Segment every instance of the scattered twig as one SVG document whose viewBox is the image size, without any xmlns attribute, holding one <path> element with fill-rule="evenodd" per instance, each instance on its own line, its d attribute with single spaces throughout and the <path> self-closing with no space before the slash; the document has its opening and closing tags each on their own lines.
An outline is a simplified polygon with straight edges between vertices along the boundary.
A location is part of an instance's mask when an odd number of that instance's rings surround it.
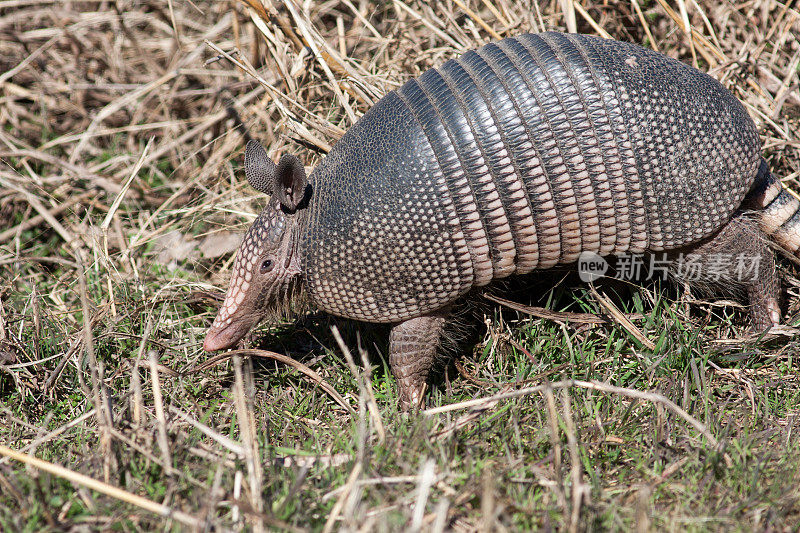
<svg viewBox="0 0 800 533">
<path fill-rule="evenodd" d="M 249 382 L 252 378 L 250 368 L 246 377 L 242 367 L 242 358 L 238 355 L 233 355 L 233 363 L 235 380 L 234 385 L 234 396 L 244 458 L 248 473 L 250 499 L 250 503 L 256 512 L 251 516 L 254 520 L 254 531 L 261 532 L 265 526 L 259 515 L 264 511 L 264 504 L 262 496 L 262 468 L 252 407 L 252 387 L 245 385 L 245 379 Z"/>
<path fill-rule="evenodd" d="M 653 351 L 656 349 L 656 345 L 645 336 L 640 329 L 633 324 L 611 301 L 608 297 L 599 293 L 595 288 L 593 284 L 589 284 L 590 291 L 601 306 L 605 308 L 608 313 L 630 334 L 650 350 Z"/>
<path fill-rule="evenodd" d="M 562 322 L 571 322 L 581 324 L 593 324 L 614 323 L 610 318 L 602 315 L 587 313 L 581 313 L 553 311 L 546 308 L 525 305 L 490 294 L 484 293 L 483 297 L 489 300 L 514 310 L 537 317 Z M 639 314 L 630 314 L 625 317 L 634 320 L 644 318 Z"/>
<path fill-rule="evenodd" d="M 226 352 L 217 355 L 209 359 L 196 368 L 183 371 L 182 373 L 187 373 L 202 372 L 236 355 L 269 358 L 284 363 L 294 368 L 308 377 L 317 384 L 337 402 L 341 406 L 344 408 L 352 415 L 357 414 L 354 410 L 335 389 L 331 386 L 317 373 L 305 365 L 287 356 L 266 350 L 248 349 L 240 349 Z"/>
<path fill-rule="evenodd" d="M 338 499 L 327 519 L 322 533 L 329 533 L 334 529 L 336 521 L 346 501 L 352 490 L 356 487 L 356 483 L 361 473 L 361 463 L 356 461 L 350 474 L 344 486 Z"/>
<path fill-rule="evenodd" d="M 0 233 L 0 246 L 22 232 L 37 226 L 46 220 L 45 215 L 39 214 L 24 221 L 15 226 L 8 229 Z M 48 214 L 53 218 L 84 202 L 96 194 L 92 191 L 88 191 L 67 200 L 48 210 Z"/>
<path fill-rule="evenodd" d="M 476 13 L 472 10 L 460 0 L 452 0 L 460 8 L 469 16 L 474 20 L 495 39 L 498 40 L 502 39 L 502 36 L 497 32 L 489 25 Z"/>
<path fill-rule="evenodd" d="M 369 364 L 366 358 L 366 352 L 360 347 L 361 358 L 365 366 L 365 371 L 359 371 L 355 364 L 352 354 L 342 338 L 338 329 L 334 324 L 331 329 L 334 338 L 345 356 L 348 365 L 357 381 L 361 394 L 367 399 L 366 403 L 369 410 L 370 416 L 375 426 L 380 442 L 384 442 L 386 436 L 384 427 L 368 374 Z"/>
<path fill-rule="evenodd" d="M 564 380 L 547 384 L 521 389 L 514 391 L 502 393 L 487 397 L 455 403 L 450 405 L 423 410 L 422 415 L 431 416 L 461 409 L 473 408 L 480 409 L 484 406 L 501 400 L 519 397 L 541 392 L 548 388 L 557 389 L 577 387 L 620 395 L 645 400 L 662 405 L 686 421 L 706 438 L 712 447 L 719 448 L 719 442 L 708 430 L 706 426 L 693 417 L 667 397 L 656 393 L 615 386 L 595 381 L 569 380 Z"/>
<path fill-rule="evenodd" d="M 163 403 L 156 354 L 154 351 L 149 351 L 148 356 L 152 386 L 153 399 L 158 427 L 158 440 L 164 464 L 172 468 L 172 461 L 167 430 L 167 425 Z"/>
<path fill-rule="evenodd" d="M 30 465 L 76 484 L 83 486 L 159 515 L 166 518 L 173 519 L 185 525 L 195 528 L 205 528 L 205 522 L 181 511 L 175 510 L 165 505 L 157 503 L 119 488 L 60 466 L 14 450 L 0 444 L 0 455 L 5 456 Z"/>
</svg>

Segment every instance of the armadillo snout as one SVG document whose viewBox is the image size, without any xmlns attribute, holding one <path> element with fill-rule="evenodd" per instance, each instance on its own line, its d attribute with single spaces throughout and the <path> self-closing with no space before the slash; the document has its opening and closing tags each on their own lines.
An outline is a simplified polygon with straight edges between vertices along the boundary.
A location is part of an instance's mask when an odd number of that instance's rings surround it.
<svg viewBox="0 0 800 533">
<path fill-rule="evenodd" d="M 290 305 L 288 301 L 295 295 L 298 276 L 300 272 L 295 247 L 297 218 L 286 214 L 272 201 L 256 219 L 244 238 L 233 267 L 229 289 L 204 342 L 204 349 L 211 352 L 235 346 L 257 323 L 270 314 L 279 314 Z"/>
<path fill-rule="evenodd" d="M 256 315 L 247 316 L 239 317 L 235 320 L 219 322 L 219 316 L 208 330 L 203 345 L 204 350 L 212 352 L 233 347 L 236 343 L 244 337 L 254 325 L 257 320 Z"/>
</svg>

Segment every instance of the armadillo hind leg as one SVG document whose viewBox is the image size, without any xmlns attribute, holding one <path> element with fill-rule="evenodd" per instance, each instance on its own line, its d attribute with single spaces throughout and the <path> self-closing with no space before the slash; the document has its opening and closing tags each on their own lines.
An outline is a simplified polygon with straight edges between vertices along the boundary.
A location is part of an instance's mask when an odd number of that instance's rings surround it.
<svg viewBox="0 0 800 533">
<path fill-rule="evenodd" d="M 764 331 L 779 323 L 781 317 L 778 301 L 780 285 L 775 266 L 774 255 L 767 242 L 767 238 L 756 221 L 746 215 L 739 214 L 713 236 L 699 245 L 679 255 L 672 264 L 671 269 L 676 278 L 692 285 L 703 286 L 721 289 L 726 292 L 738 292 L 747 299 L 753 328 L 757 331 Z"/>
<path fill-rule="evenodd" d="M 398 382 L 400 407 L 404 410 L 409 410 L 421 405 L 425 385 L 435 357 L 448 313 L 440 311 L 436 313 L 413 318 L 400 323 L 393 327 L 390 334 L 389 359 L 392 372 Z"/>
</svg>

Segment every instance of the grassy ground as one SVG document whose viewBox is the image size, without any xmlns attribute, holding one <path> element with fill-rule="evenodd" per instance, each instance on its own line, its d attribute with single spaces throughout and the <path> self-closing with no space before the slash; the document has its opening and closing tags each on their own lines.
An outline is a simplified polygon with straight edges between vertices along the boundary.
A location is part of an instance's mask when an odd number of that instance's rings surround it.
<svg viewBox="0 0 800 533">
<path fill-rule="evenodd" d="M 66 468 L 51 473 L 9 457 L 0 458 L 0 529 L 11 531 L 66 530 L 279 529 L 558 530 L 796 531 L 800 522 L 800 392 L 796 343 L 790 336 L 748 339 L 742 310 L 715 299 L 696 300 L 668 286 L 602 284 L 596 292 L 557 273 L 524 282 L 506 298 L 559 311 L 609 315 L 609 304 L 633 315 L 632 325 L 544 319 L 486 301 L 481 304 L 474 345 L 442 368 L 425 412 L 408 416 L 397 412 L 393 380 L 384 365 L 385 332 L 319 315 L 260 328 L 250 345 L 295 358 L 301 365 L 278 363 L 265 351 L 213 359 L 200 348 L 220 298 L 238 239 L 265 201 L 247 187 L 240 170 L 244 143 L 233 115 L 275 155 L 297 153 L 311 168 L 345 130 L 381 96 L 432 65 L 499 36 L 550 29 L 600 33 L 652 47 L 710 72 L 743 101 L 759 126 L 766 159 L 790 187 L 800 177 L 800 95 L 798 91 L 800 12 L 780 2 L 529 2 L 499 0 L 386 2 L 338 0 L 250 9 L 259 2 L 170 1 L 7 2 L 0 10 L 0 445 Z M 799 284 L 792 264 L 784 262 L 787 322 L 797 313 Z M 350 363 L 332 333 L 332 325 L 340 329 L 355 363 Z"/>
</svg>

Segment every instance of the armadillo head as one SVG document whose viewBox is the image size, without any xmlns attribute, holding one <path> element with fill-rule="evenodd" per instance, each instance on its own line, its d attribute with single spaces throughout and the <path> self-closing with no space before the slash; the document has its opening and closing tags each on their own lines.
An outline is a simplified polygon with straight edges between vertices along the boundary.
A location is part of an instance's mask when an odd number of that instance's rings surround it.
<svg viewBox="0 0 800 533">
<path fill-rule="evenodd" d="M 295 156 L 284 155 L 277 165 L 270 160 L 265 150 L 257 141 L 250 140 L 245 151 L 245 169 L 248 181 L 256 189 L 271 195 L 270 202 L 248 230 L 236 257 L 229 288 L 222 305 L 205 338 L 204 350 L 214 351 L 232 347 L 253 327 L 271 312 L 284 307 L 296 292 L 301 282 L 301 268 L 298 252 L 299 226 L 297 213 L 307 205 L 310 191 L 303 166 Z"/>
</svg>

